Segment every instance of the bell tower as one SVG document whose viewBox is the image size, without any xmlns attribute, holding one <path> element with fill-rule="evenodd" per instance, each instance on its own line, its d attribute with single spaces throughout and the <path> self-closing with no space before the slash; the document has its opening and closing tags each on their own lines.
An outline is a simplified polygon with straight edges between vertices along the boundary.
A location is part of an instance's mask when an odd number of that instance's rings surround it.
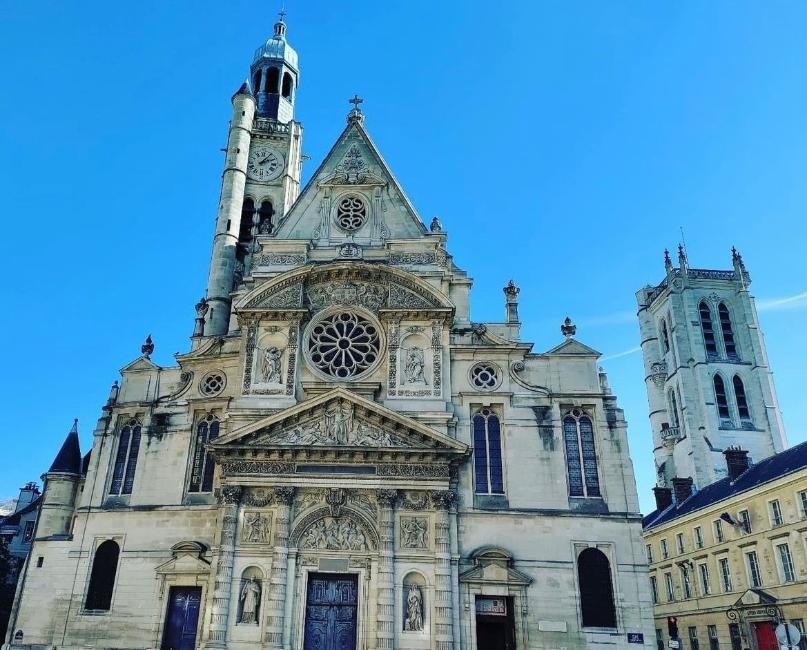
<svg viewBox="0 0 807 650">
<path fill-rule="evenodd" d="M 659 486 L 669 486 L 672 478 L 691 478 L 699 489 L 727 475 L 723 452 L 730 447 L 741 447 L 756 462 L 781 451 L 787 446 L 784 428 L 754 300 L 750 292 L 750 276 L 739 253 L 732 248 L 732 270 L 690 268 L 684 248 L 679 247 L 677 268 L 665 250 L 665 277 L 659 285 L 646 287 L 637 292 L 638 310 L 656 467 Z"/>
<path fill-rule="evenodd" d="M 222 336 L 230 330 L 231 295 L 251 272 L 252 256 L 261 250 L 260 240 L 272 237 L 277 224 L 294 202 L 300 192 L 302 125 L 294 120 L 294 110 L 299 79 L 298 55 L 286 39 L 287 28 L 282 11 L 272 36 L 255 51 L 248 80 L 243 83 L 232 99 L 233 111 L 230 125 L 206 296 L 207 318 L 203 328 L 203 336 Z"/>
</svg>

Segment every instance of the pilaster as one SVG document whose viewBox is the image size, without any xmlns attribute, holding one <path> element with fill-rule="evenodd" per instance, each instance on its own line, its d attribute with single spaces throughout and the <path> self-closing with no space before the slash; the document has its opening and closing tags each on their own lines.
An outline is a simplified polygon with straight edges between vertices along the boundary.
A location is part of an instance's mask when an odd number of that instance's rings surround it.
<svg viewBox="0 0 807 650">
<path fill-rule="evenodd" d="M 377 492 L 379 507 L 379 535 L 380 539 L 378 569 L 377 643 L 377 649 L 382 650 L 393 650 L 395 638 L 394 620 L 395 591 L 394 576 L 394 507 L 398 491 L 382 489 Z"/>
<path fill-rule="evenodd" d="M 214 584 L 208 637 L 205 648 L 226 648 L 227 633 L 230 604 L 235 545 L 239 505 L 243 489 L 239 486 L 223 486 L 217 496 L 220 506 L 221 535 L 217 559 L 215 563 Z"/>
<path fill-rule="evenodd" d="M 276 503 L 274 548 L 270 578 L 267 608 L 267 622 L 265 640 L 270 647 L 281 648 L 285 647 L 284 642 L 286 599 L 288 572 L 288 557 L 289 553 L 288 544 L 290 530 L 291 514 L 294 491 L 294 487 L 279 487 L 274 489 Z"/>
<path fill-rule="evenodd" d="M 453 607 L 450 529 L 450 508 L 456 498 L 455 491 L 432 491 L 430 495 L 436 511 L 434 536 L 435 540 L 435 639 L 435 650 L 453 650 L 453 620 L 452 611 Z"/>
</svg>

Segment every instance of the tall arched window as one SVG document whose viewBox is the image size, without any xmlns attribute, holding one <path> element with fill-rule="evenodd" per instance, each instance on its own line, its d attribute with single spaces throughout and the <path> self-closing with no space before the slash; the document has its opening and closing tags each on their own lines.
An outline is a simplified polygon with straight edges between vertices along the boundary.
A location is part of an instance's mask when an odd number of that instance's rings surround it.
<svg viewBox="0 0 807 650">
<path fill-rule="evenodd" d="M 671 426 L 676 427 L 680 427 L 680 422 L 677 399 L 673 388 L 670 388 L 668 392 L 668 403 L 670 411 L 669 415 L 671 422 Z"/>
<path fill-rule="evenodd" d="M 666 354 L 670 349 L 670 342 L 668 329 L 666 319 L 662 319 L 661 324 L 661 331 L 663 351 Z"/>
<path fill-rule="evenodd" d="M 135 475 L 140 443 L 141 431 L 141 423 L 136 419 L 130 419 L 120 430 L 118 445 L 110 486 L 110 495 L 131 494 Z"/>
<path fill-rule="evenodd" d="M 598 627 L 613 628 L 617 627 L 611 572 L 609 560 L 603 552 L 595 548 L 587 548 L 578 555 L 578 575 L 581 605 L 582 623 L 583 627 Z"/>
<path fill-rule="evenodd" d="M 196 437 L 193 452 L 193 460 L 191 468 L 191 477 L 189 487 L 189 492 L 211 492 L 213 486 L 214 464 L 212 457 L 205 449 L 206 445 L 216 439 L 219 435 L 220 423 L 214 415 L 211 414 L 197 424 Z"/>
<path fill-rule="evenodd" d="M 504 494 L 501 443 L 501 434 L 499 417 L 489 409 L 485 408 L 475 414 L 472 420 L 475 470 L 475 492 L 479 494 Z"/>
<path fill-rule="evenodd" d="M 261 234 L 271 234 L 272 230 L 272 219 L 274 212 L 272 203 L 268 199 L 261 202 L 258 212 L 258 232 Z"/>
<path fill-rule="evenodd" d="M 242 205 L 242 208 L 239 235 L 239 242 L 243 244 L 249 243 L 252 239 L 253 218 L 255 213 L 255 208 L 254 201 L 250 198 L 245 198 Z"/>
<path fill-rule="evenodd" d="M 700 301 L 699 308 L 700 320 L 702 329 L 707 358 L 717 358 L 717 348 L 711 312 L 710 308 L 705 301 Z"/>
<path fill-rule="evenodd" d="M 718 414 L 721 419 L 730 419 L 730 414 L 724 382 L 720 375 L 715 375 L 713 380 L 716 404 L 718 410 Z"/>
<path fill-rule="evenodd" d="M 106 540 L 99 545 L 94 556 L 90 580 L 85 602 L 85 610 L 110 610 L 115 581 L 120 548 L 114 540 Z"/>
<path fill-rule="evenodd" d="M 292 93 L 292 86 L 293 84 L 291 75 L 287 72 L 283 74 L 282 92 L 282 96 L 287 99 L 291 99 Z"/>
<path fill-rule="evenodd" d="M 262 73 L 261 69 L 257 69 L 254 75 L 253 82 L 253 92 L 257 93 L 261 91 L 261 87 Z"/>
<path fill-rule="evenodd" d="M 739 417 L 743 420 L 750 420 L 750 413 L 743 382 L 739 376 L 735 375 L 732 380 Z"/>
<path fill-rule="evenodd" d="M 727 357 L 732 358 L 737 356 L 731 321 L 729 311 L 725 304 L 722 301 L 718 306 L 718 312 L 725 349 Z"/>
<path fill-rule="evenodd" d="M 596 497 L 601 496 L 598 475 L 596 452 L 592 420 L 579 409 L 573 409 L 563 418 L 563 426 L 569 483 L 569 496 Z"/>
<path fill-rule="evenodd" d="M 266 92 L 271 93 L 278 94 L 279 78 L 279 72 L 278 68 L 274 67 L 269 67 L 266 72 L 266 83 L 265 88 Z"/>
</svg>

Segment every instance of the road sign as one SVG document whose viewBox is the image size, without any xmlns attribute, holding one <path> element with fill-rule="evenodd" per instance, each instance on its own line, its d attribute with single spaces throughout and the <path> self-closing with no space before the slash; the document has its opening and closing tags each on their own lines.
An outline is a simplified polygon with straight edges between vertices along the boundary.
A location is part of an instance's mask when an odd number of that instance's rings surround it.
<svg viewBox="0 0 807 650">
<path fill-rule="evenodd" d="M 786 646 L 788 645 L 797 646 L 801 638 L 801 634 L 795 626 L 789 623 L 781 623 L 776 627 L 775 632 L 778 641 L 781 646 Z"/>
<path fill-rule="evenodd" d="M 633 632 L 635 633 L 627 633 L 627 640 L 629 644 L 643 644 L 644 640 L 643 633 L 639 633 Z"/>
<path fill-rule="evenodd" d="M 669 647 L 673 650 L 678 650 L 680 647 L 680 641 L 676 639 L 670 639 L 669 642 Z"/>
</svg>

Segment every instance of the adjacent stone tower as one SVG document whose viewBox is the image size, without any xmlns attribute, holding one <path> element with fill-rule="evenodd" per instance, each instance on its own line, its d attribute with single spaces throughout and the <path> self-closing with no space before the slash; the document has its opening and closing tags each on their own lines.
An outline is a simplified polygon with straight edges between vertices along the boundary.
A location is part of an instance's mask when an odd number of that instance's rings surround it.
<svg viewBox="0 0 807 650">
<path fill-rule="evenodd" d="M 727 475 L 722 451 L 732 445 L 748 451 L 752 460 L 757 461 L 783 450 L 786 445 L 785 433 L 754 301 L 750 293 L 750 277 L 738 252 L 732 248 L 733 271 L 689 268 L 684 247 L 679 247 L 679 264 L 676 268 L 665 250 L 666 278 L 657 286 L 648 286 L 637 292 L 638 310 L 656 467 L 660 486 L 668 486 L 672 477 L 693 477 L 696 487 L 703 487 Z"/>
<path fill-rule="evenodd" d="M 58 538 L 68 536 L 70 532 L 81 474 L 82 463 L 76 419 L 61 448 L 48 471 L 42 477 L 44 483 L 42 505 L 36 532 L 37 538 Z"/>
<path fill-rule="evenodd" d="M 230 330 L 231 293 L 238 289 L 251 264 L 253 253 L 259 250 L 258 238 L 271 237 L 277 224 L 298 196 L 300 187 L 302 126 L 294 119 L 294 107 L 299 80 L 298 55 L 286 40 L 286 26 L 282 15 L 275 25 L 273 36 L 257 49 L 250 70 L 250 79 L 244 82 L 232 99 L 233 110 L 228 139 L 207 290 L 205 336 L 222 336 Z"/>
</svg>

